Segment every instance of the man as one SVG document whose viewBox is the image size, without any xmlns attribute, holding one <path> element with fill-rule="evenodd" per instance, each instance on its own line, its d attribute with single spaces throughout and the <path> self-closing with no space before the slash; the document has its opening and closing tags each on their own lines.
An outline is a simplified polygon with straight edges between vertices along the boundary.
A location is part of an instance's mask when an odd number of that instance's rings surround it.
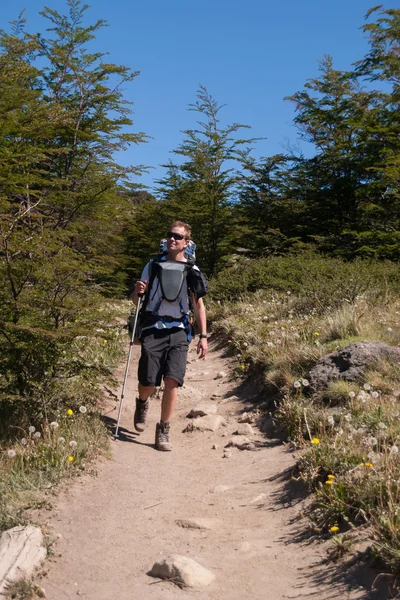
<svg viewBox="0 0 400 600">
<path fill-rule="evenodd" d="M 144 323 L 141 333 L 141 356 L 139 361 L 138 374 L 139 383 L 134 420 L 135 429 L 140 432 L 144 432 L 149 405 L 149 398 L 164 376 L 164 390 L 161 407 L 161 420 L 156 426 L 155 444 L 157 449 L 163 451 L 171 451 L 172 447 L 169 440 L 170 422 L 177 399 L 178 387 L 183 385 L 187 362 L 189 325 L 190 299 L 200 333 L 196 351 L 201 359 L 205 359 L 208 349 L 206 326 L 206 312 L 202 298 L 188 290 L 188 281 L 184 277 L 182 286 L 176 299 L 168 302 L 163 295 L 162 275 L 156 275 L 150 283 L 150 262 L 143 269 L 140 281 L 136 281 L 133 301 L 137 305 L 139 297 L 146 293 L 145 315 L 149 318 Z M 189 243 L 191 235 L 190 225 L 176 220 L 171 226 L 167 236 L 167 255 L 160 260 L 186 263 L 185 250 Z M 192 269 L 200 273 L 197 267 L 193 265 Z M 151 289 L 147 290 L 147 285 L 151 285 Z M 169 264 L 173 269 L 175 264 Z"/>
</svg>

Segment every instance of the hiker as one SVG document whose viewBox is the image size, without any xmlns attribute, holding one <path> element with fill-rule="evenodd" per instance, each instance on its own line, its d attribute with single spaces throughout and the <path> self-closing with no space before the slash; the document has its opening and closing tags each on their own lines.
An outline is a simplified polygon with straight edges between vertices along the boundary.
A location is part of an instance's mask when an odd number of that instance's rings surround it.
<svg viewBox="0 0 400 600">
<path fill-rule="evenodd" d="M 188 317 L 192 306 L 200 334 L 197 349 L 200 359 L 205 359 L 208 349 L 206 323 L 206 313 L 202 298 L 208 290 L 204 277 L 197 266 L 189 264 L 185 255 L 191 236 L 191 226 L 181 221 L 174 221 L 167 235 L 167 249 L 165 255 L 146 264 L 141 276 L 141 280 L 136 282 L 133 300 L 137 306 L 139 297 L 145 295 L 139 316 L 140 326 L 141 355 L 138 368 L 139 387 L 134 418 L 134 428 L 139 432 L 144 432 L 149 405 L 149 399 L 164 376 L 164 390 L 161 407 L 161 420 L 156 426 L 155 446 L 159 450 L 169 452 L 172 448 L 169 440 L 170 422 L 178 396 L 178 387 L 183 385 L 186 368 L 188 348 L 191 334 L 191 325 Z"/>
</svg>

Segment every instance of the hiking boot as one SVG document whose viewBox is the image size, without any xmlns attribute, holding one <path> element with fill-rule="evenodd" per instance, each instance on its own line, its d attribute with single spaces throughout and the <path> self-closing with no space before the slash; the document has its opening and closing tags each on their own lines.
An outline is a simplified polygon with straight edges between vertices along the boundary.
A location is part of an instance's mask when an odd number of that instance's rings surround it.
<svg viewBox="0 0 400 600">
<path fill-rule="evenodd" d="M 170 422 L 166 422 L 160 421 L 160 423 L 157 423 L 156 428 L 155 445 L 157 450 L 164 451 L 171 451 L 172 447 L 169 441 Z"/>
<path fill-rule="evenodd" d="M 149 400 L 143 401 L 138 398 L 136 400 L 136 409 L 134 415 L 134 425 L 135 429 L 139 432 L 143 432 L 145 430 L 146 422 L 147 415 L 149 407 Z"/>
</svg>

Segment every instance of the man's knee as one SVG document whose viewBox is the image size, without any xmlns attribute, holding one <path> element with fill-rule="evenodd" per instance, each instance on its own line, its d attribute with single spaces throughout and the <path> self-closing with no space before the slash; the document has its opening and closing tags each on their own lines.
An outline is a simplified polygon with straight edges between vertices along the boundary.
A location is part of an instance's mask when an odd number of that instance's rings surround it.
<svg viewBox="0 0 400 600">
<path fill-rule="evenodd" d="M 165 389 L 169 391 L 171 390 L 179 387 L 179 382 L 174 379 L 170 377 L 165 377 L 164 380 Z"/>
</svg>

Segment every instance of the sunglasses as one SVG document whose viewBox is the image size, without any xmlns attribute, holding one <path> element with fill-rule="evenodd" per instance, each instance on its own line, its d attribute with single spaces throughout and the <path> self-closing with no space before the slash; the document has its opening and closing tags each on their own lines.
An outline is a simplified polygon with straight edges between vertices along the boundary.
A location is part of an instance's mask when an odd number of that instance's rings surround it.
<svg viewBox="0 0 400 600">
<path fill-rule="evenodd" d="M 181 240 L 186 239 L 184 235 L 175 232 L 169 231 L 167 234 L 167 238 L 170 239 L 174 238 L 176 241 L 180 241 Z"/>
</svg>

